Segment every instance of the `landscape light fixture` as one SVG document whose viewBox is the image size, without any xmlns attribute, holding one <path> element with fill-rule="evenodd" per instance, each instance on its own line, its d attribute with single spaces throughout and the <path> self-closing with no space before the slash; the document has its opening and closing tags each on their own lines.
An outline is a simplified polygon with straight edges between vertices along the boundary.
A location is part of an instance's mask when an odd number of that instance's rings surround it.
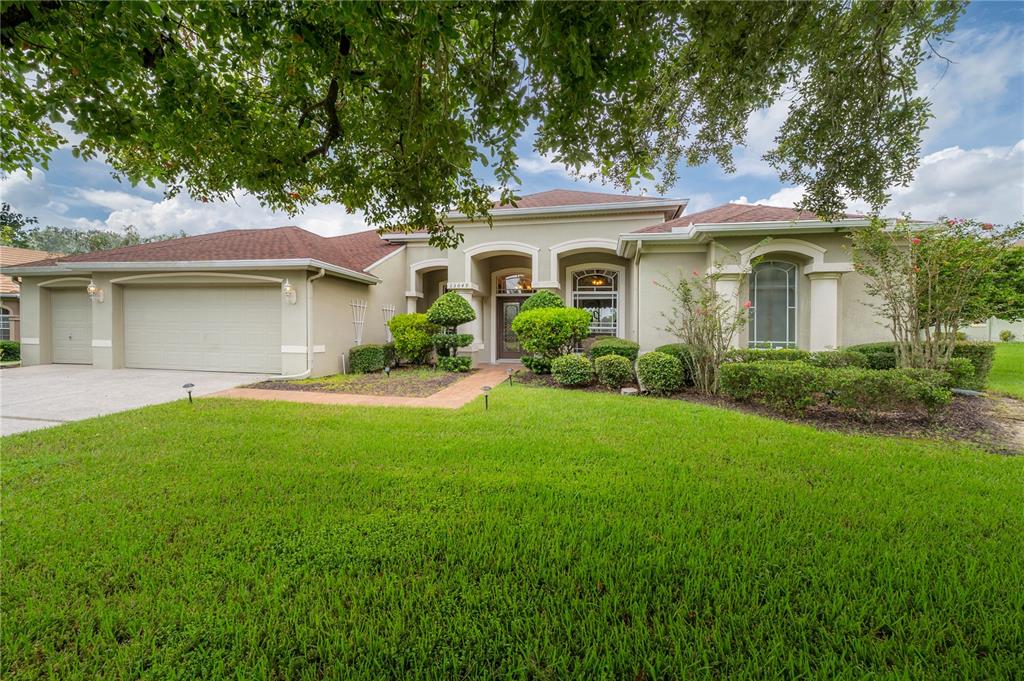
<svg viewBox="0 0 1024 681">
<path fill-rule="evenodd" d="M 390 378 L 391 369 L 391 365 L 386 365 L 383 370 L 385 374 L 388 379 Z"/>
<path fill-rule="evenodd" d="M 102 304 L 104 291 L 100 287 L 96 285 L 94 281 L 91 279 L 86 288 L 86 292 L 91 300 Z"/>
<path fill-rule="evenodd" d="M 484 385 L 481 389 L 484 395 L 485 403 L 485 411 L 489 409 L 489 400 L 488 402 L 489 395 L 488 395 L 491 390 L 491 386 Z"/>
<path fill-rule="evenodd" d="M 512 367 L 507 370 L 508 378 L 508 380 L 510 387 L 513 383 L 513 378 L 515 371 Z"/>
<path fill-rule="evenodd" d="M 282 293 L 286 301 L 290 304 L 296 304 L 296 289 L 286 277 L 282 285 Z"/>
<path fill-rule="evenodd" d="M 186 383 L 181 387 L 187 391 L 189 403 L 193 405 L 192 393 L 192 389 L 195 387 L 193 383 Z"/>
</svg>

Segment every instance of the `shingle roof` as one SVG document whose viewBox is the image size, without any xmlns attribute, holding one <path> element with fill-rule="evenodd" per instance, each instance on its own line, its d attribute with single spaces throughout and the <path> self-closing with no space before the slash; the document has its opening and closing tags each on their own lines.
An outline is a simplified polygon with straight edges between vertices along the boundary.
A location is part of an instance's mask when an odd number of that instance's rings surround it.
<svg viewBox="0 0 1024 681">
<path fill-rule="evenodd" d="M 267 229 L 238 229 L 49 259 L 29 263 L 29 266 L 45 266 L 63 263 L 114 262 L 154 262 L 316 259 L 344 268 L 359 271 L 402 246 L 384 241 L 374 230 L 333 237 L 323 237 L 294 226 Z"/>
<path fill-rule="evenodd" d="M 678 218 L 634 231 L 641 233 L 654 233 L 669 232 L 678 227 L 686 227 L 692 224 L 717 224 L 759 222 L 787 222 L 818 219 L 814 213 L 796 210 L 791 208 L 752 204 L 728 203 L 720 206 L 690 214 L 683 215 Z M 846 218 L 860 218 L 865 216 L 847 212 Z"/>
<path fill-rule="evenodd" d="M 0 268 L 34 262 L 57 255 L 45 251 L 5 246 L 0 246 Z M 8 276 L 0 275 L 0 294 L 19 293 L 19 286 Z"/>
<path fill-rule="evenodd" d="M 493 208 L 499 210 L 518 208 L 534 208 L 632 202 L 657 199 L 661 197 L 650 197 L 635 195 L 616 194 L 560 189 L 554 189 L 537 193 L 522 196 L 515 205 L 494 203 Z"/>
</svg>

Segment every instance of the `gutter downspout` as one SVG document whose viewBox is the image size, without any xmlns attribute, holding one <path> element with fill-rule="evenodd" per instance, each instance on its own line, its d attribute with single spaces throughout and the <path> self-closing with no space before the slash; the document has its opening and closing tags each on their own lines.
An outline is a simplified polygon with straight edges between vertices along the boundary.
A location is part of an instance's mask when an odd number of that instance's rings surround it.
<svg viewBox="0 0 1024 681">
<path fill-rule="evenodd" d="M 279 376 L 274 377 L 268 380 L 275 381 L 298 379 L 306 378 L 311 374 L 313 366 L 313 349 L 312 345 L 313 333 L 313 289 L 312 282 L 325 276 L 327 271 L 321 267 L 317 274 L 307 278 L 306 283 L 306 347 L 307 367 L 305 371 L 298 374 Z"/>
<path fill-rule="evenodd" d="M 633 260 L 634 267 L 633 278 L 633 306 L 635 342 L 640 343 L 640 320 L 641 316 L 640 311 L 640 285 L 641 280 L 640 259 L 642 242 L 636 241 L 636 250 Z"/>
</svg>

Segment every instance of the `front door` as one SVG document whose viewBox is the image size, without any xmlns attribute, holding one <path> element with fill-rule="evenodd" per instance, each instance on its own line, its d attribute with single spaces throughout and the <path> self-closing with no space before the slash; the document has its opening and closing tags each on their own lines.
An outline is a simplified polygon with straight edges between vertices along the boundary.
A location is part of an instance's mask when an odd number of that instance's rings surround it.
<svg viewBox="0 0 1024 681">
<path fill-rule="evenodd" d="M 502 297 L 497 299 L 497 314 L 498 337 L 497 358 L 502 359 L 518 359 L 523 355 L 517 338 L 512 329 L 512 323 L 526 297 Z"/>
</svg>

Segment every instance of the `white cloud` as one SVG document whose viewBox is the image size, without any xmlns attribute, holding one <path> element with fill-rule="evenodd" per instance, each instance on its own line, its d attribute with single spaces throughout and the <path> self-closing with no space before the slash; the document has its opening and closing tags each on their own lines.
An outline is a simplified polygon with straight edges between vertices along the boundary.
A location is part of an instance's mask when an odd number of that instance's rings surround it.
<svg viewBox="0 0 1024 681">
<path fill-rule="evenodd" d="M 702 192 L 691 196 L 688 200 L 685 212 L 688 214 L 699 212 L 714 207 L 718 204 L 710 193 L 706 192 Z"/>
<path fill-rule="evenodd" d="M 965 149 L 954 145 L 923 157 L 912 184 L 891 189 L 891 201 L 883 210 L 884 215 L 895 216 L 906 212 L 918 219 L 935 219 L 942 216 L 972 218 L 999 223 L 1011 223 L 1024 217 L 1024 138 L 1012 146 Z M 778 206 L 793 206 L 803 197 L 804 191 L 798 187 L 783 187 L 771 195 L 753 202 Z M 856 211 L 865 211 L 869 208 L 861 202 L 853 202 L 849 207 Z M 742 195 L 735 203 L 752 203 Z"/>
<path fill-rule="evenodd" d="M 0 197 L 25 215 L 37 216 L 41 225 L 53 224 L 85 229 L 117 229 L 129 224 L 134 225 L 144 236 L 181 230 L 193 234 L 243 227 L 254 228 L 295 225 L 323 235 L 334 235 L 359 231 L 368 228 L 361 213 L 349 214 L 343 206 L 334 204 L 313 206 L 294 216 L 265 208 L 251 195 L 240 196 L 236 202 L 203 203 L 182 195 L 151 200 L 132 192 L 85 188 L 74 188 L 61 195 L 61 188 L 47 183 L 47 173 L 35 168 L 31 178 L 21 170 L 0 179 Z M 97 207 L 107 212 L 106 217 L 92 219 L 72 216 L 85 210 L 95 211 Z M 139 188 L 132 191 L 152 193 L 148 188 Z"/>
<path fill-rule="evenodd" d="M 778 172 L 761 158 L 774 146 L 779 129 L 787 117 L 789 102 L 778 99 L 771 107 L 753 112 L 748 118 L 746 145 L 734 148 L 734 164 L 736 168 L 736 175 L 742 176 L 747 175 L 763 177 L 774 177 Z"/>
</svg>

